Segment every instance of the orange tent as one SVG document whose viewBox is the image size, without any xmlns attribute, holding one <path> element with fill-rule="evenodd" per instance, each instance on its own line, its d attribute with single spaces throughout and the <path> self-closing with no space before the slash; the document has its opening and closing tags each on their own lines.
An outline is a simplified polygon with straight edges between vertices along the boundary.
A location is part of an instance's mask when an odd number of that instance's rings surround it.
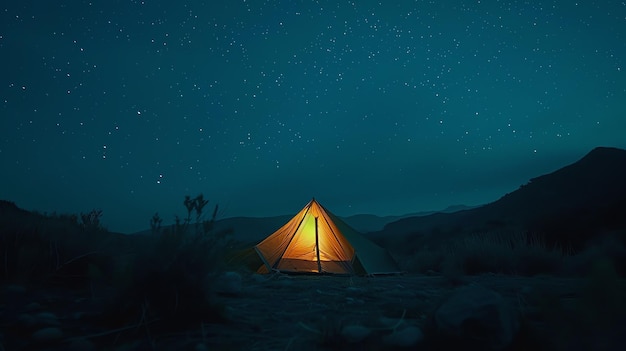
<svg viewBox="0 0 626 351">
<path fill-rule="evenodd" d="M 361 235 L 338 218 L 321 206 L 316 200 L 312 199 L 305 207 L 288 222 L 254 247 L 264 264 L 258 272 L 267 272 L 273 270 L 286 272 L 349 274 L 386 274 L 399 272 L 397 265 L 388 252 Z"/>
</svg>

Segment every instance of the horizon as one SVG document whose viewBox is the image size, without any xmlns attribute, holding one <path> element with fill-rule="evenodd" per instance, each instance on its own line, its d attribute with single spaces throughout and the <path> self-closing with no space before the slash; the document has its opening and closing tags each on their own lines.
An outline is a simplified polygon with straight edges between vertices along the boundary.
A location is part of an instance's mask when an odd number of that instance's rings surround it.
<svg viewBox="0 0 626 351">
<path fill-rule="evenodd" d="M 235 218 L 267 218 L 285 216 L 293 216 L 314 197 L 323 206 L 337 216 L 345 218 L 353 216 L 364 215 L 382 217 L 398 217 L 416 215 L 418 216 L 423 213 L 431 213 L 442 212 L 455 207 L 466 207 L 475 208 L 483 206 L 496 201 L 508 194 L 519 189 L 524 184 L 534 178 L 549 174 L 568 166 L 578 161 L 595 149 L 605 147 L 616 148 L 612 146 L 597 146 L 574 161 L 570 163 L 548 172 L 528 178 L 527 182 L 521 184 L 517 187 L 498 196 L 494 200 L 476 204 L 464 204 L 460 203 L 448 205 L 436 209 L 432 208 L 427 208 L 419 210 L 394 213 L 383 214 L 371 212 L 349 212 L 346 214 L 338 213 L 325 206 L 323 201 L 320 201 L 318 197 L 313 196 L 299 207 L 290 212 L 264 215 L 224 215 L 224 210 L 221 206 L 218 211 L 217 220 L 223 220 Z M 149 225 L 141 226 L 125 231 L 111 229 L 106 221 L 106 217 L 103 213 L 102 224 L 108 231 L 128 234 L 132 234 L 149 230 Z M 82 212 L 88 212 L 93 209 L 77 212 L 52 210 L 48 211 L 44 210 L 24 208 L 14 201 L 4 199 L 14 203 L 19 207 L 26 210 L 40 213 L 45 215 L 58 214 L 75 214 L 79 215 Z M 164 226 L 172 225 L 174 222 L 173 218 L 177 215 L 183 219 L 185 214 L 181 211 L 172 216 L 171 222 L 168 222 L 165 218 L 161 217 L 165 222 Z M 626 151 L 625 147 L 616 149 Z M 192 198 L 198 194 L 190 195 Z M 92 208 L 95 209 L 103 209 L 101 208 Z"/>
<path fill-rule="evenodd" d="M 610 3 L 461 3 L 445 7 L 424 1 L 381 4 L 376 3 L 205 1 L 190 0 L 187 4 L 142 2 L 70 3 L 7 3 L 0 15 L 0 75 L 5 83 L 0 88 L 0 196 L 23 208 L 42 212 L 77 213 L 103 209 L 102 222 L 112 231 L 131 232 L 145 228 L 156 211 L 165 221 L 184 213 L 183 196 L 203 193 L 211 208 L 218 202 L 223 218 L 239 216 L 264 217 L 298 212 L 313 196 L 336 215 L 372 214 L 382 216 L 442 209 L 454 204 L 479 205 L 493 202 L 534 178 L 573 163 L 598 146 L 626 148 L 626 25 L 622 5 Z"/>
<path fill-rule="evenodd" d="M 450 205 L 443 208 L 433 209 L 428 209 L 399 213 L 382 214 L 362 212 L 356 212 L 349 214 L 338 214 L 328 208 L 320 201 L 323 206 L 334 214 L 342 218 L 365 215 L 365 216 L 388 217 L 400 217 L 432 213 L 441 212 L 457 207 L 466 207 L 471 208 L 480 207 L 487 204 L 487 203 L 473 205 L 459 204 Z M 45 216 L 69 214 L 73 214 L 80 215 L 81 212 L 86 213 L 92 210 L 98 210 L 102 208 L 87 209 L 79 212 L 64 211 L 60 211 L 53 209 L 49 210 L 34 208 L 26 208 L 19 203 L 10 199 L 0 199 L 14 204 L 19 208 L 31 212 L 39 213 Z M 216 220 L 223 220 L 241 218 L 259 218 L 286 217 L 295 215 L 301 210 L 304 205 L 300 206 L 302 207 L 288 213 L 281 213 L 265 215 L 228 215 L 222 216 L 219 210 Z M 102 223 L 103 227 L 108 231 L 126 234 L 131 234 L 144 231 L 149 230 L 149 224 L 128 231 L 120 231 L 111 229 L 106 220 L 106 214 L 103 212 Z M 174 224 L 173 218 L 170 223 L 163 219 L 165 224 L 161 226 L 169 226 Z M 181 219 L 184 218 L 184 209 L 178 214 Z M 196 218 L 192 215 L 192 221 Z"/>
</svg>

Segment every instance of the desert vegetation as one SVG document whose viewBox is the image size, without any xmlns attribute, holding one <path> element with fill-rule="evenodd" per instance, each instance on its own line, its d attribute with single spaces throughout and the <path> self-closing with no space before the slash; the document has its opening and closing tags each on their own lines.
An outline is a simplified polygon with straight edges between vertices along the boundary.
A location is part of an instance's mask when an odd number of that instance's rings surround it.
<svg viewBox="0 0 626 351">
<path fill-rule="evenodd" d="M 128 325 L 134 322 L 145 323 L 160 321 L 161 326 L 168 330 L 188 327 L 192 325 L 197 326 L 204 322 L 222 320 L 221 306 L 213 302 L 212 293 L 213 281 L 221 271 L 224 253 L 226 232 L 217 233 L 212 230 L 218 211 L 217 204 L 210 217 L 205 218 L 204 209 L 208 202 L 201 194 L 195 198 L 185 197 L 184 204 L 188 214 L 182 222 L 176 216 L 176 222 L 169 228 L 159 228 L 154 226 L 157 216 L 151 219 L 155 236 L 133 254 L 117 262 L 113 276 L 108 278 L 101 270 L 97 275 L 103 285 L 113 285 L 113 294 L 105 299 L 106 308 L 105 319 L 111 321 L 112 325 Z M 195 222 L 191 219 L 195 212 Z"/>
<path fill-rule="evenodd" d="M 37 214 L 19 209 L 11 202 L 3 201 L 0 222 L 0 247 L 2 251 L 2 268 L 0 272 L 0 282 L 5 289 L 1 291 L 10 295 L 11 287 L 43 292 L 55 288 L 60 288 L 79 296 L 88 303 L 80 305 L 87 310 L 81 318 L 97 327 L 87 336 L 103 340 L 111 332 L 124 339 L 124 331 L 141 330 L 146 334 L 177 330 L 191 326 L 199 327 L 204 323 L 224 320 L 222 306 L 215 302 L 213 284 L 223 269 L 223 257 L 229 232 L 212 230 L 218 214 L 217 204 L 209 215 L 205 212 L 208 201 L 200 195 L 194 198 L 186 196 L 183 203 L 188 213 L 182 221 L 178 220 L 170 227 L 160 228 L 161 220 L 156 214 L 152 219 L 153 236 L 130 236 L 108 232 L 100 223 L 101 209 L 77 215 Z M 3 327 L 17 335 L 36 332 L 35 327 L 25 328 L 5 320 Z M 4 347 L 20 349 L 29 345 L 8 343 Z"/>
<path fill-rule="evenodd" d="M 432 244 L 427 241 L 422 242 L 411 255 L 399 255 L 398 260 L 407 272 L 426 274 L 451 274 L 472 275 L 488 273 L 525 276 L 548 275 L 570 277 L 585 276 L 597 261 L 606 261 L 613 265 L 619 274 L 624 274 L 621 269 L 626 261 L 625 235 L 620 232 L 609 233 L 577 250 L 566 244 L 547 243 L 542 234 L 522 231 L 511 231 L 509 232 L 487 232 L 469 235 L 453 236 L 448 240 Z"/>
<path fill-rule="evenodd" d="M 556 245 L 550 246 L 544 242 L 541 235 L 521 231 L 511 232 L 484 233 L 455 237 L 445 243 L 432 247 L 427 244 L 421 247 L 413 254 L 402 260 L 407 271 L 411 272 L 428 274 L 454 271 L 460 274 L 473 275 L 487 273 L 495 273 L 528 276 L 540 274 L 559 274 L 563 264 L 572 253 L 571 249 Z"/>
</svg>

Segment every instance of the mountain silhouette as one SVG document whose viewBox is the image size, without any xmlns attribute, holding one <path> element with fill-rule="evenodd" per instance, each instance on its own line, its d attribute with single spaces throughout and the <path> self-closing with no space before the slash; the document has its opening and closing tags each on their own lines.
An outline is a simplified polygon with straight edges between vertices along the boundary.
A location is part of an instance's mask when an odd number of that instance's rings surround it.
<svg viewBox="0 0 626 351">
<path fill-rule="evenodd" d="M 417 243 L 443 241 L 454 235 L 475 233 L 517 231 L 530 231 L 541 235 L 550 243 L 566 244 L 575 249 L 581 249 L 588 240 L 599 234 L 626 229 L 626 150 L 598 146 L 578 161 L 551 173 L 534 178 L 517 190 L 507 194 L 496 201 L 474 209 L 452 213 L 438 213 L 426 216 L 407 218 L 387 224 L 382 231 L 371 234 L 379 243 L 392 247 L 406 253 L 411 251 Z"/>
<path fill-rule="evenodd" d="M 231 230 L 234 234 L 234 238 L 239 241 L 248 244 L 255 244 L 274 232 L 290 220 L 295 214 L 284 215 L 268 217 L 231 217 L 217 220 L 215 224 L 215 230 Z M 340 218 L 353 228 L 362 233 L 374 232 L 383 229 L 386 224 L 403 218 L 415 216 L 422 216 L 438 212 L 439 211 L 430 211 L 396 216 L 380 216 L 369 214 L 359 214 Z M 473 207 L 462 205 L 454 205 L 440 211 L 448 213 L 473 208 Z M 132 235 L 152 235 L 151 228 L 133 233 Z"/>
</svg>

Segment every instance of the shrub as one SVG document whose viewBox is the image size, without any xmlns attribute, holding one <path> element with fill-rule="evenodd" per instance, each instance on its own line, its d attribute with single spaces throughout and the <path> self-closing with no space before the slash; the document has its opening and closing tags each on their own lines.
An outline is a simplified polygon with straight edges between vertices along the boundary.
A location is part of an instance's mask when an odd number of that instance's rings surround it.
<svg viewBox="0 0 626 351">
<path fill-rule="evenodd" d="M 526 349 L 565 350 L 575 349 L 586 350 L 615 350 L 623 348 L 623 331 L 626 324 L 626 286 L 615 270 L 615 266 L 607 259 L 601 259 L 594 263 L 580 285 L 570 292 L 567 297 L 562 296 L 557 292 L 547 288 L 537 290 L 524 299 L 525 305 L 522 311 L 522 321 L 525 328 L 523 338 L 543 347 L 532 346 Z"/>
<path fill-rule="evenodd" d="M 457 259 L 465 274 L 477 274 L 487 272 L 526 275 L 534 275 L 544 273 L 555 273 L 559 271 L 563 257 L 566 253 L 560 247 L 548 248 L 539 235 L 522 232 L 512 233 L 491 233 L 474 235 L 460 239 L 452 243 L 452 250 L 455 254 L 453 258 Z"/>
<path fill-rule="evenodd" d="M 161 230 L 162 228 L 161 226 L 162 220 L 157 211 L 153 216 L 150 221 L 151 234 L 156 235 L 161 234 Z"/>
<path fill-rule="evenodd" d="M 555 273 L 560 271 L 563 259 L 569 252 L 559 247 L 550 248 L 546 245 L 541 236 L 524 232 L 515 232 L 511 233 L 485 233 L 453 238 L 450 243 L 434 249 L 425 246 L 411 257 L 405 261 L 405 268 L 409 271 L 424 273 L 431 271 L 443 272 L 452 270 L 457 273 L 474 275 L 489 272 L 498 273 L 528 275 Z"/>
<path fill-rule="evenodd" d="M 170 229 L 166 229 L 157 237 L 151 237 L 151 244 L 138 252 L 133 260 L 118 267 L 117 292 L 110 300 L 105 317 L 109 323 L 116 325 L 159 320 L 161 325 L 166 325 L 170 328 L 181 328 L 200 323 L 222 319 L 221 307 L 213 299 L 212 283 L 221 271 L 222 251 L 225 246 L 224 233 L 212 231 L 212 224 L 217 215 L 217 206 L 210 219 L 203 221 L 202 207 L 207 203 L 200 196 L 194 199 L 186 197 L 184 203 L 188 211 L 188 216 L 182 222 L 178 220 Z M 191 226 L 191 213 L 196 210 L 196 224 Z"/>
<path fill-rule="evenodd" d="M 626 288 L 615 267 L 611 260 L 607 258 L 596 261 L 593 265 L 584 285 L 581 289 L 581 297 L 579 306 L 579 311 L 580 315 L 588 327 L 601 328 L 607 328 L 619 321 L 619 319 L 626 317 Z"/>
<path fill-rule="evenodd" d="M 79 224 L 76 215 L 51 215 L 47 216 L 18 209 L 14 208 L 5 208 L 0 220 L 0 243 L 2 262 L 2 268 L 0 272 L 0 280 L 22 284 L 35 284 L 54 281 L 60 283 L 75 285 L 84 282 L 87 278 L 87 262 L 93 258 L 107 234 L 100 225 L 96 231 Z"/>
<path fill-rule="evenodd" d="M 487 272 L 502 273 L 511 271 L 512 265 L 512 254 L 513 249 L 511 241 L 500 235 L 494 235 L 490 236 L 484 234 L 480 235 L 472 235 L 459 239 L 451 244 L 451 249 L 454 254 L 448 257 L 457 260 L 458 266 L 462 267 L 464 273 L 472 275 Z"/>
<path fill-rule="evenodd" d="M 399 260 L 402 269 L 409 272 L 418 272 L 422 273 L 439 272 L 442 270 L 443 264 L 446 259 L 446 256 L 443 250 L 439 249 L 433 249 L 426 245 L 412 255 L 408 256 L 401 260 Z"/>
<path fill-rule="evenodd" d="M 591 271 L 591 269 L 597 261 L 608 260 L 612 262 L 618 274 L 623 277 L 626 276 L 626 245 L 623 243 L 626 236 L 626 232 L 609 232 L 599 236 L 592 242 L 588 243 L 584 249 L 576 254 L 567 257 L 563 269 L 563 273 L 567 275 L 580 276 L 587 276 Z"/>
<path fill-rule="evenodd" d="M 95 230 L 99 231 L 104 229 L 101 222 L 102 210 L 98 209 L 94 209 L 87 213 L 80 213 L 81 224 L 85 229 L 90 230 Z"/>
</svg>

